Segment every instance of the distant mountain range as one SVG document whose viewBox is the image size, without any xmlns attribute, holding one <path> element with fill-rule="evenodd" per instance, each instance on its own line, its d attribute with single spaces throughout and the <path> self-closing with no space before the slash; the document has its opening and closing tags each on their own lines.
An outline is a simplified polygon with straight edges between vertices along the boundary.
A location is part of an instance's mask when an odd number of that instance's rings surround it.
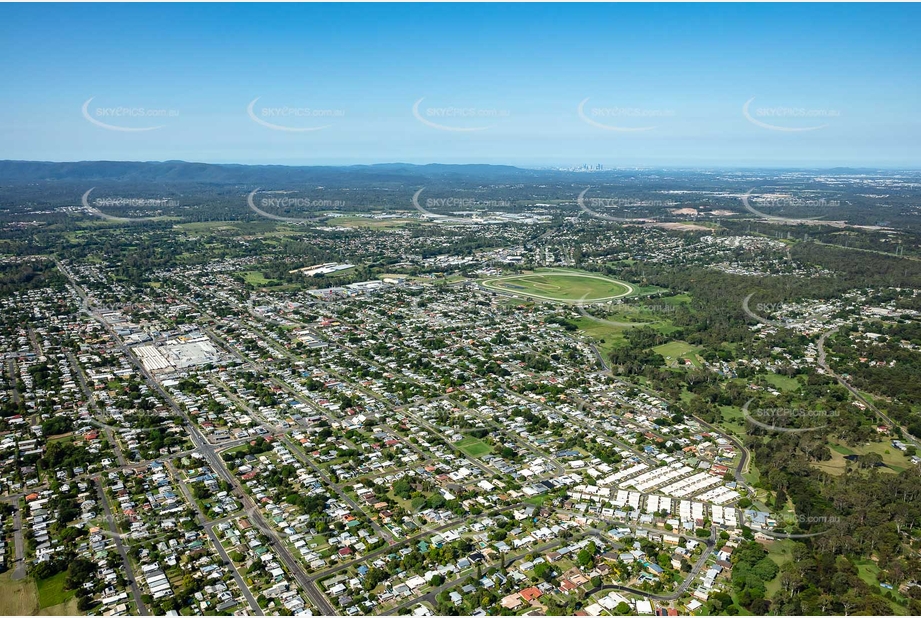
<svg viewBox="0 0 921 618">
<path fill-rule="evenodd" d="M 5 160 L 0 162 L 0 183 L 7 184 L 31 183 L 44 181 L 115 182 L 154 182 L 237 184 L 273 184 L 334 182 L 348 177 L 371 181 L 392 182 L 425 180 L 478 179 L 482 181 L 521 180 L 554 173 L 500 165 L 473 164 L 469 165 L 440 164 L 418 165 L 398 163 L 346 166 L 303 166 L 212 164 L 177 161 L 153 162 L 88 161 L 74 162 L 40 162 Z"/>
<path fill-rule="evenodd" d="M 426 164 L 388 163 L 369 165 L 335 166 L 308 166 L 213 164 L 179 161 L 149 162 L 100 161 L 54 162 L 0 160 L 0 185 L 19 185 L 43 182 L 58 183 L 93 183 L 184 184 L 245 185 L 252 187 L 279 187 L 297 185 L 363 186 L 392 185 L 414 186 L 459 182 L 491 184 L 556 181 L 586 183 L 592 177 L 592 183 L 649 174 L 653 176 L 665 170 L 649 169 L 613 169 L 599 174 L 549 169 L 528 169 L 505 165 L 479 164 Z M 802 169 L 797 171 L 835 175 L 869 174 L 890 175 L 894 172 L 865 168 L 834 168 L 830 169 Z M 740 172 L 788 172 L 792 169 L 751 168 Z M 666 170 L 672 173 L 702 173 L 703 168 Z"/>
</svg>

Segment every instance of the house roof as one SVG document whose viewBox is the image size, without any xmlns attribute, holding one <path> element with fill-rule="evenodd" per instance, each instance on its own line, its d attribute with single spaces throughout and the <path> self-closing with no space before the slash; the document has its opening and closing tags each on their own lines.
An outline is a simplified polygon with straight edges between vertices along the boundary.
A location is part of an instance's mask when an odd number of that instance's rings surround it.
<svg viewBox="0 0 921 618">
<path fill-rule="evenodd" d="M 519 594 L 524 600 L 529 602 L 538 598 L 543 594 L 539 588 L 535 587 L 532 587 L 521 590 Z"/>
</svg>

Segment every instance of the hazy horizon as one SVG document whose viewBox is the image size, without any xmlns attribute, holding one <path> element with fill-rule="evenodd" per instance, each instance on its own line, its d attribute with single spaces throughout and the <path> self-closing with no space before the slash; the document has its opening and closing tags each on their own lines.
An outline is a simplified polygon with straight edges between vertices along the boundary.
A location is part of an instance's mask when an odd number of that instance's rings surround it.
<svg viewBox="0 0 921 618">
<path fill-rule="evenodd" d="M 481 166 L 510 167 L 527 170 L 560 170 L 571 169 L 575 171 L 583 163 L 534 165 L 493 162 L 478 162 L 456 163 L 441 161 L 433 161 L 418 163 L 406 161 L 376 161 L 368 163 L 345 163 L 339 164 L 309 163 L 305 164 L 285 163 L 247 163 L 232 161 L 201 161 L 177 159 L 155 160 L 108 159 L 56 160 L 0 159 L 0 163 L 36 163 L 59 164 L 102 163 L 123 163 L 156 164 L 173 163 L 255 167 L 264 166 L 287 167 L 362 167 L 407 165 L 421 167 L 433 165 Z M 603 165 L 603 170 L 588 170 L 595 171 L 658 170 L 690 171 L 703 169 L 722 170 L 789 170 L 822 171 L 841 169 L 859 170 L 904 171 L 921 171 L 921 165 L 912 166 L 886 165 L 752 165 L 721 165 L 713 164 L 659 165 L 622 164 L 622 165 Z"/>
</svg>

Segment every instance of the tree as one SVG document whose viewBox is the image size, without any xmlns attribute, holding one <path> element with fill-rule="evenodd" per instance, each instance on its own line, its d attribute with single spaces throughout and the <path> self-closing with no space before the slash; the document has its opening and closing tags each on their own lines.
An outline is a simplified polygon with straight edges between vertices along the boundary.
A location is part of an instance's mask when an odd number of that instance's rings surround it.
<svg viewBox="0 0 921 618">
<path fill-rule="evenodd" d="M 435 509 L 440 508 L 444 506 L 446 502 L 445 498 L 439 493 L 433 493 L 427 500 L 427 504 L 429 508 Z"/>
<path fill-rule="evenodd" d="M 413 490 L 411 485 L 408 480 L 404 478 L 397 481 L 393 486 L 393 491 L 395 495 L 404 499 L 409 499 L 411 495 Z"/>
<path fill-rule="evenodd" d="M 97 568 L 95 563 L 89 560 L 82 558 L 75 558 L 68 564 L 67 575 L 65 581 L 65 587 L 68 589 L 75 589 L 79 587 L 84 583 L 90 580 Z"/>
<path fill-rule="evenodd" d="M 550 582 L 553 578 L 553 569 L 548 563 L 544 562 L 535 567 L 534 572 L 536 577 L 545 581 Z"/>
</svg>

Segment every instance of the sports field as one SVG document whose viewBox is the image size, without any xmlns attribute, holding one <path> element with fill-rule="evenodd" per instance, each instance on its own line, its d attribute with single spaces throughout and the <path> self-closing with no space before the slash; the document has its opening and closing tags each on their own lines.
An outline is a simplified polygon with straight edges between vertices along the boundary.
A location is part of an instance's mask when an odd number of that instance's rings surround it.
<svg viewBox="0 0 921 618">
<path fill-rule="evenodd" d="M 545 272 L 499 277 L 483 281 L 484 287 L 498 291 L 545 300 L 568 302 L 597 302 L 626 296 L 634 292 L 632 285 L 599 275 L 574 271 L 554 270 Z"/>
<path fill-rule="evenodd" d="M 468 436 L 455 443 L 455 446 L 468 455 L 472 457 L 479 457 L 488 453 L 492 450 L 489 445 L 476 438 L 471 436 Z"/>
</svg>

